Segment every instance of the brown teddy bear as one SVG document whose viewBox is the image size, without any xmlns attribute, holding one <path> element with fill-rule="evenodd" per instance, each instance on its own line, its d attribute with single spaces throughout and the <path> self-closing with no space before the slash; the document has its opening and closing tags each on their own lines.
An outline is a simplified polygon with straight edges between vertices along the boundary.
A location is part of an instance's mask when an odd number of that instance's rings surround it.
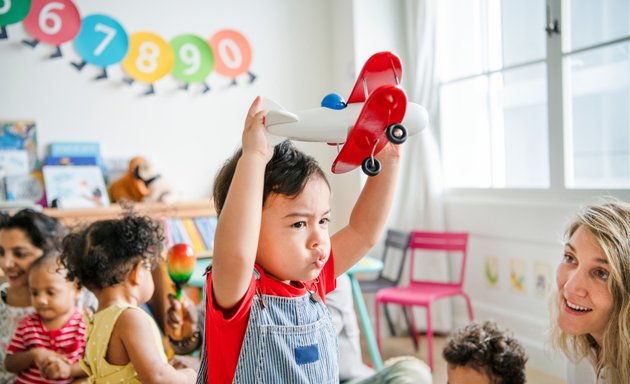
<svg viewBox="0 0 630 384">
<path fill-rule="evenodd" d="M 118 202 L 124 200 L 136 202 L 146 201 L 171 202 L 175 199 L 175 194 L 171 187 L 162 178 L 160 174 L 155 171 L 151 163 L 143 157 L 137 156 L 130 160 L 129 167 L 126 173 L 119 179 L 111 183 L 109 190 L 110 196 L 113 201 Z"/>
</svg>

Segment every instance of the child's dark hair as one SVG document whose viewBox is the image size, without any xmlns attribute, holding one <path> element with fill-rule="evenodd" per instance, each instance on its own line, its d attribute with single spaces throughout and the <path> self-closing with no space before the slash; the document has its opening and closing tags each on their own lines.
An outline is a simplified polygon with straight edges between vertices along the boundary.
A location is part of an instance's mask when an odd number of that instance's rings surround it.
<svg viewBox="0 0 630 384">
<path fill-rule="evenodd" d="M 275 146 L 273 156 L 266 166 L 264 178 L 263 206 L 269 194 L 273 193 L 291 197 L 297 196 L 304 188 L 307 182 L 315 175 L 322 178 L 330 188 L 326 176 L 315 159 L 296 149 L 288 139 Z M 242 155 L 242 149 L 238 149 L 234 155 L 229 158 L 217 174 L 214 183 L 213 196 L 215 209 L 219 214 L 224 205 L 231 182 L 233 178 L 238 161 Z"/>
<path fill-rule="evenodd" d="M 59 249 L 62 239 L 66 232 L 64 228 L 57 219 L 31 209 L 23 209 L 12 215 L 5 213 L 0 213 L 0 230 L 5 229 L 18 229 L 24 232 L 34 247 L 42 250 L 46 253 Z"/>
<path fill-rule="evenodd" d="M 500 330 L 494 322 L 487 321 L 482 323 L 473 323 L 455 332 L 448 341 L 443 351 L 443 355 L 448 364 L 458 367 L 468 367 L 488 376 L 492 384 L 525 384 L 525 365 L 528 359 L 524 349 L 516 339 Z"/>
<path fill-rule="evenodd" d="M 85 228 L 67 235 L 62 242 L 61 264 L 68 270 L 67 279 L 72 281 L 76 279 L 78 283 L 90 289 L 103 289 L 124 282 L 138 262 L 143 261 L 153 268 L 158 265 L 165 238 L 160 223 L 150 218 L 138 216 L 130 212 L 120 219 L 97 221 Z"/>
</svg>

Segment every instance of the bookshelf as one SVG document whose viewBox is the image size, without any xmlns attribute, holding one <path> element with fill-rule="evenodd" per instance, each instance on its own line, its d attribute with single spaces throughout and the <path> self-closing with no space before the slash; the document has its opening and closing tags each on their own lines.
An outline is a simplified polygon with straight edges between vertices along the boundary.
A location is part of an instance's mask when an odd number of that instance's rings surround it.
<svg viewBox="0 0 630 384">
<path fill-rule="evenodd" d="M 183 220 L 201 218 L 216 217 L 216 212 L 211 200 L 200 200 L 198 201 L 171 203 L 170 204 L 153 202 L 149 203 L 137 203 L 133 204 L 134 210 L 140 214 L 148 216 L 166 223 L 178 219 Z M 119 217 L 125 212 L 125 208 L 118 204 L 113 204 L 106 207 L 79 209 L 66 209 L 44 208 L 43 212 L 48 215 L 57 218 L 64 225 L 69 228 L 87 224 L 97 220 L 110 219 Z M 196 249 L 198 257 L 212 257 L 212 252 L 207 246 L 205 250 Z M 191 241 L 182 241 L 193 245 Z"/>
</svg>

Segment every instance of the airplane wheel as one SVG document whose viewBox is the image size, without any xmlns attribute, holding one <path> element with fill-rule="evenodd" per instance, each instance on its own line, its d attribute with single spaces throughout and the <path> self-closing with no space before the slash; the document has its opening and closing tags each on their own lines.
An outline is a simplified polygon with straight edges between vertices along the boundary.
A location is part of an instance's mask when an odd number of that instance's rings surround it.
<svg viewBox="0 0 630 384">
<path fill-rule="evenodd" d="M 368 157 L 363 160 L 361 167 L 364 173 L 368 176 L 375 176 L 379 174 L 381 170 L 382 167 L 380 162 L 377 158 Z"/>
<path fill-rule="evenodd" d="M 394 144 L 398 145 L 404 143 L 407 138 L 407 131 L 405 127 L 401 124 L 392 124 L 387 127 L 386 132 L 386 136 L 388 140 Z"/>
</svg>

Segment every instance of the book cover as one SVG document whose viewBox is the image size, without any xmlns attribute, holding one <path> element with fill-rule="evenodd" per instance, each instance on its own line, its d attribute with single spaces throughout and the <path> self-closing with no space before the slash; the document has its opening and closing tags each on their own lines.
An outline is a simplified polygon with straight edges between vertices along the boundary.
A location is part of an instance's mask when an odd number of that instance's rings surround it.
<svg viewBox="0 0 630 384">
<path fill-rule="evenodd" d="M 196 217 L 194 220 L 196 226 L 205 244 L 207 250 L 213 250 L 214 239 L 214 235 L 215 231 L 217 218 L 213 216 L 207 217 Z"/>
<path fill-rule="evenodd" d="M 182 220 L 183 225 L 191 241 L 194 251 L 198 253 L 207 249 L 203 240 L 199 232 L 192 219 L 187 218 Z"/>
<path fill-rule="evenodd" d="M 98 165 L 97 162 L 96 157 L 92 156 L 46 156 L 44 159 L 44 165 L 74 165 L 78 166 L 91 165 Z"/>
<path fill-rule="evenodd" d="M 102 175 L 106 181 L 108 177 L 107 170 L 102 159 L 100 149 L 100 144 L 97 142 L 52 142 L 49 146 L 49 156 L 56 157 L 93 157 L 96 159 L 96 163 L 101 169 Z"/>
<path fill-rule="evenodd" d="M 41 174 L 20 174 L 16 175 L 9 175 L 4 177 L 4 183 L 6 191 L 6 200 L 15 202 L 20 201 L 26 201 L 45 206 L 45 193 Z"/>
<path fill-rule="evenodd" d="M 68 166 L 44 165 L 43 172 L 48 206 L 58 208 L 85 208 L 107 206 L 109 203 L 107 192 L 100 167 L 96 166 Z"/>
<path fill-rule="evenodd" d="M 32 121 L 0 121 L 0 149 L 5 150 L 22 150 L 27 152 L 28 164 L 29 171 L 33 171 L 39 168 L 40 165 L 37 153 L 37 147 L 36 124 Z"/>
<path fill-rule="evenodd" d="M 27 174 L 31 171 L 29 161 L 29 156 L 27 151 L 22 149 L 0 149 L 0 175 L 4 176 L 11 175 L 22 175 Z"/>
</svg>

